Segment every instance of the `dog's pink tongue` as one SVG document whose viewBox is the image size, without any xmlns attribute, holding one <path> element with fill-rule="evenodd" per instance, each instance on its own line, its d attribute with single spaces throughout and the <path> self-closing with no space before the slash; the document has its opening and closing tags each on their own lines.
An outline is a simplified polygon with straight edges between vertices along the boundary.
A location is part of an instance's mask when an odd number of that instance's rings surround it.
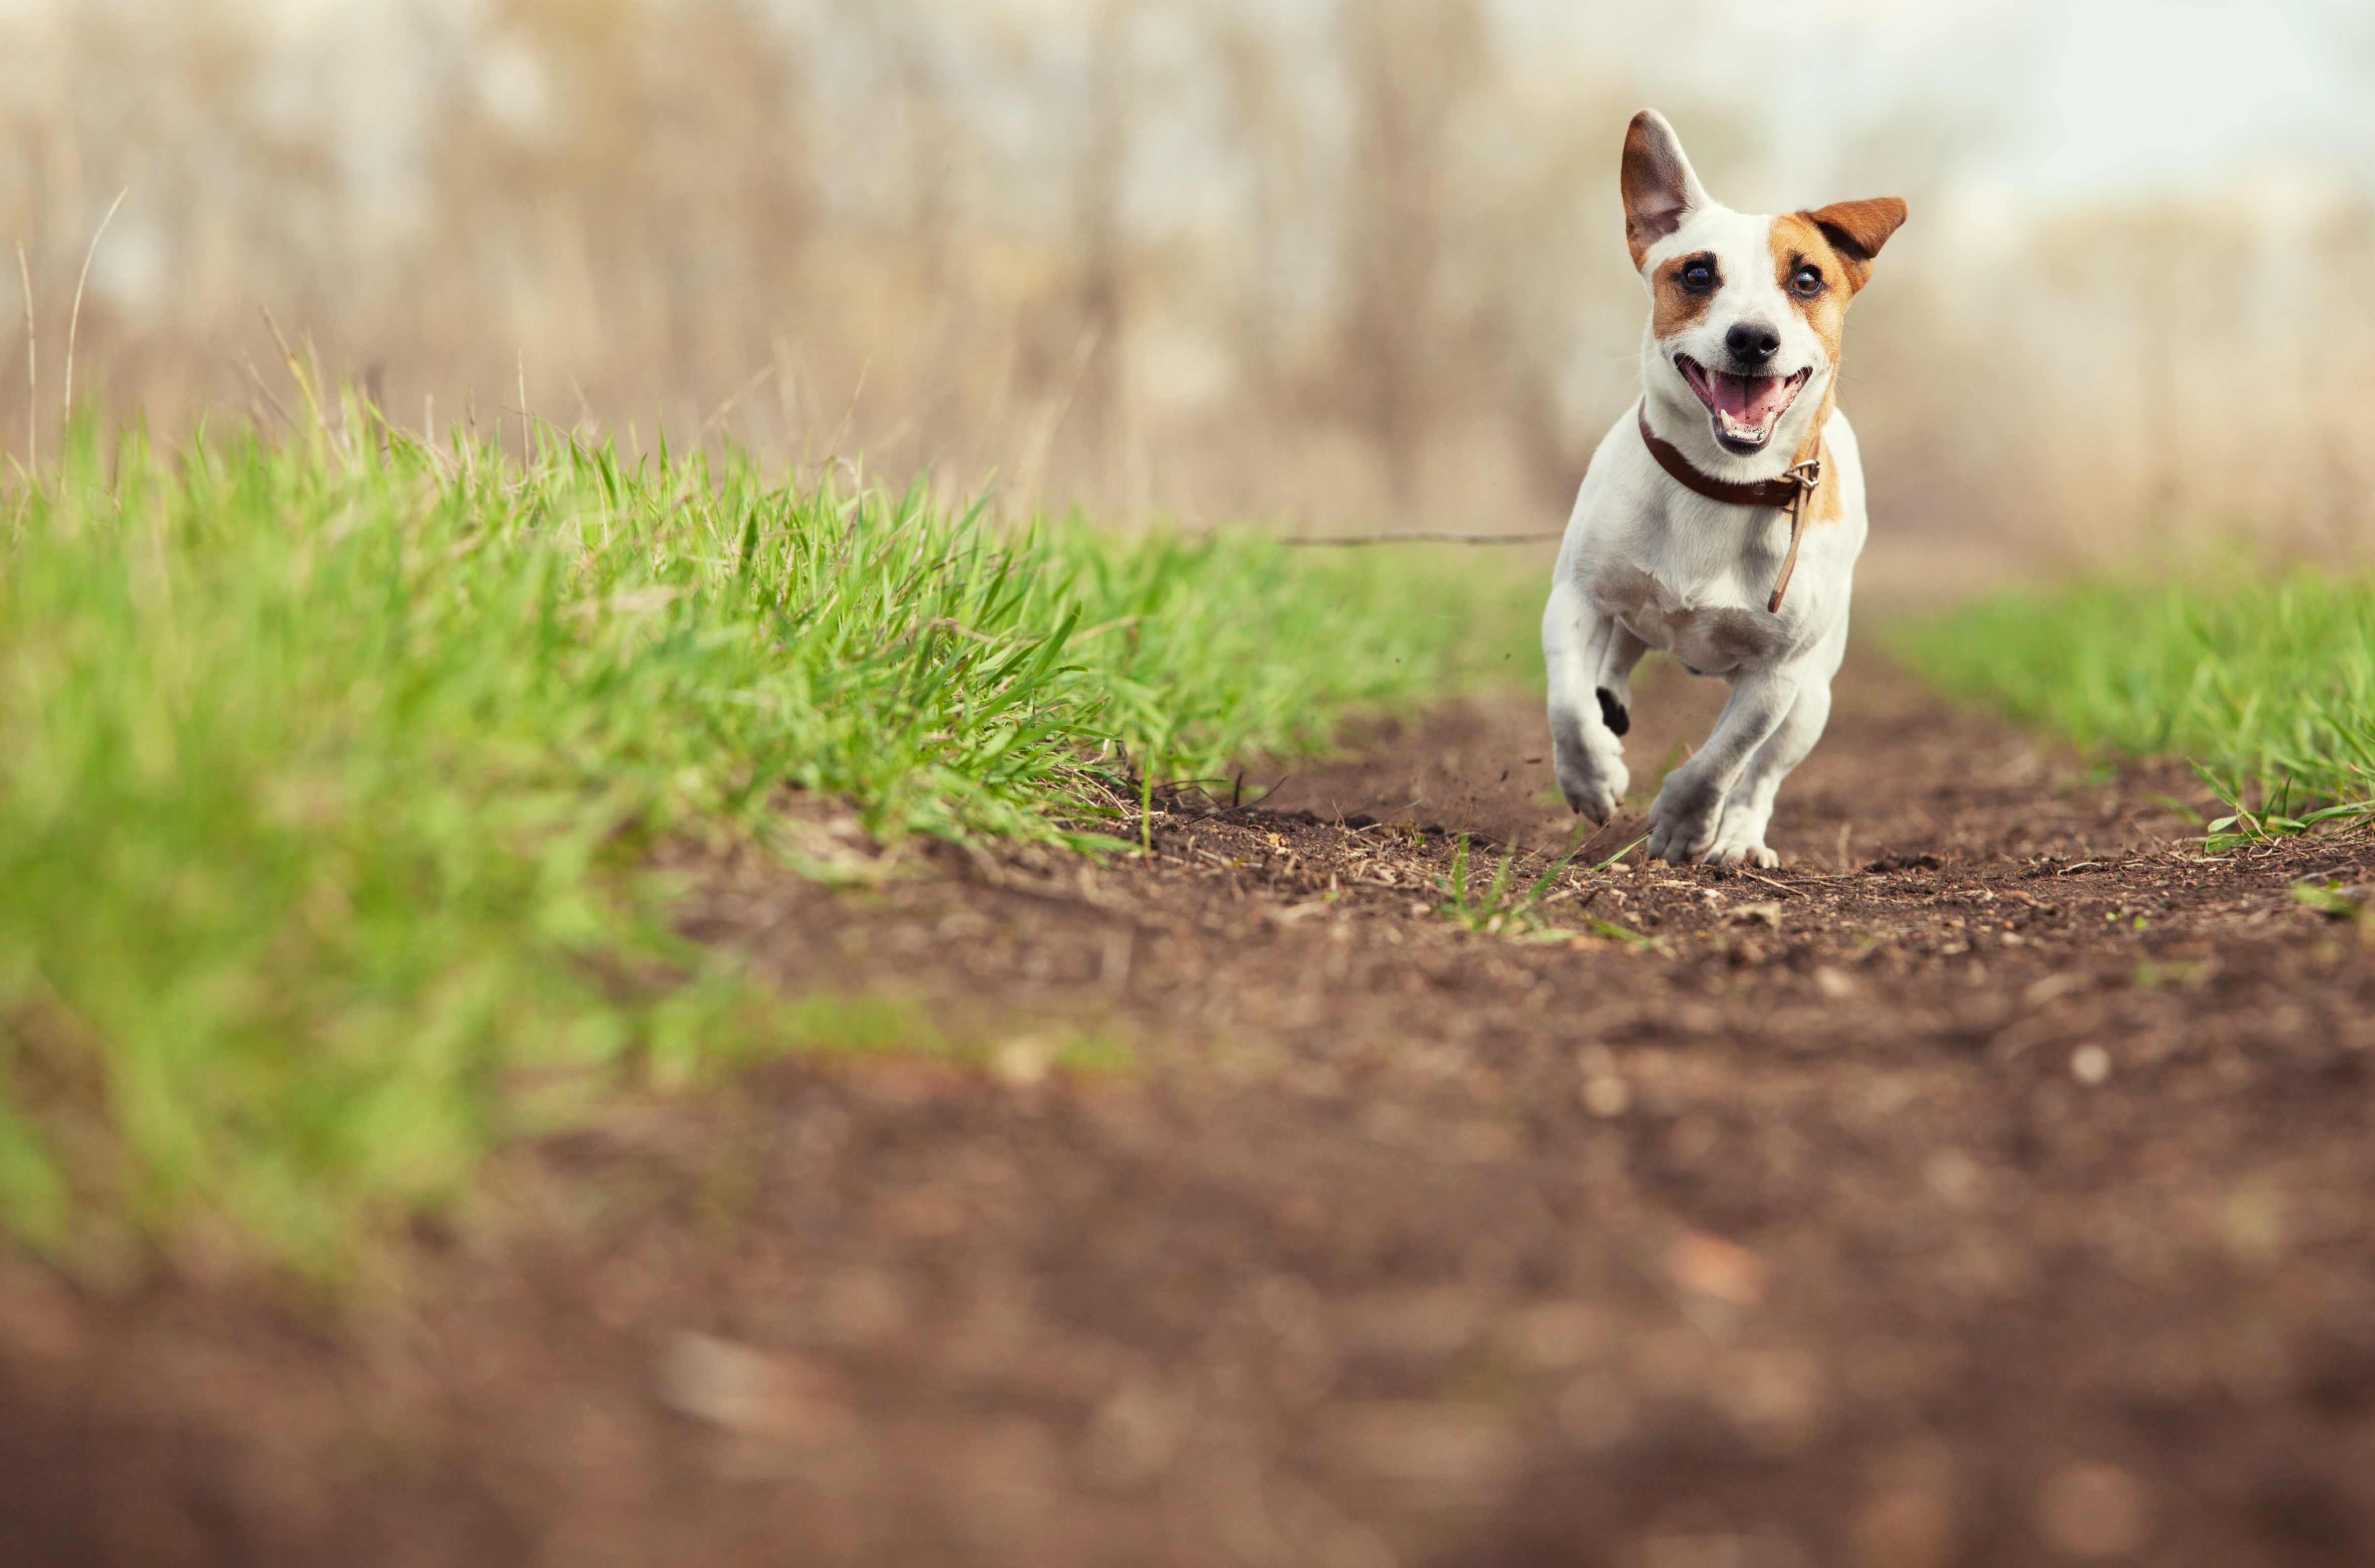
<svg viewBox="0 0 2375 1568">
<path fill-rule="evenodd" d="M 1782 402 L 1785 385 L 1784 378 L 1742 376 L 1716 371 L 1710 378 L 1716 407 L 1737 425 L 1759 430 L 1768 421 Z"/>
</svg>

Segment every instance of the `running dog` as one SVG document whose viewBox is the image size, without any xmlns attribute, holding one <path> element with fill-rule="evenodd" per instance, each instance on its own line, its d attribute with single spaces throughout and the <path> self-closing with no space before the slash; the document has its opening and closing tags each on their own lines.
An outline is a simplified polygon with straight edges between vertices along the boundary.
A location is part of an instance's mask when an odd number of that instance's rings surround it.
<svg viewBox="0 0 2375 1568">
<path fill-rule="evenodd" d="M 1738 214 L 1709 198 L 1666 120 L 1646 110 L 1630 122 L 1620 170 L 1627 242 L 1652 306 L 1641 352 L 1644 391 L 1595 451 L 1564 537 L 1542 626 L 1555 778 L 1572 808 L 1603 824 L 1617 811 L 1630 782 L 1620 740 L 1630 725 L 1630 672 L 1649 649 L 1667 651 L 1694 673 L 1726 678 L 1731 694 L 1706 744 L 1665 780 L 1650 810 L 1649 852 L 1673 863 L 1778 865 L 1764 839 L 1779 784 L 1820 739 L 1847 640 L 1852 570 L 1867 536 L 1865 491 L 1854 432 L 1835 405 L 1845 312 L 1908 209 L 1898 198 L 1851 201 L 1779 217 Z"/>
</svg>

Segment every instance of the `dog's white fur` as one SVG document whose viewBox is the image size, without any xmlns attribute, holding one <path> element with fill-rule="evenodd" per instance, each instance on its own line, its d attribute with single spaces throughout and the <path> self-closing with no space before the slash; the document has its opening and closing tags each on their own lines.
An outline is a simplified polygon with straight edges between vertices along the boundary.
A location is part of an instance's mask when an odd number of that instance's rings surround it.
<svg viewBox="0 0 2375 1568">
<path fill-rule="evenodd" d="M 1771 218 L 1738 214 L 1708 199 L 1663 118 L 1644 111 L 1633 132 L 1664 165 L 1677 206 L 1648 214 L 1651 228 L 1674 225 L 1637 256 L 1654 302 L 1660 265 L 1686 254 L 1712 253 L 1722 278 L 1704 313 L 1660 340 L 1654 312 L 1640 356 L 1649 427 L 1709 478 L 1745 483 L 1779 477 L 1812 436 L 1812 421 L 1830 409 L 1822 435 L 1823 486 L 1836 488 L 1837 515 L 1806 528 L 1797 570 L 1778 615 L 1766 608 L 1790 540 L 1787 512 L 1718 502 L 1684 488 L 1657 464 L 1627 408 L 1595 451 L 1565 536 L 1542 625 L 1555 776 L 1570 806 L 1601 823 L 1616 814 L 1630 780 L 1612 719 L 1629 721 L 1631 671 L 1649 649 L 1664 650 L 1695 672 L 1727 679 L 1732 693 L 1704 747 L 1667 777 L 1650 810 L 1649 853 L 1675 863 L 1778 865 L 1764 838 L 1780 784 L 1820 739 L 1847 641 L 1852 570 L 1867 536 L 1865 490 L 1854 432 L 1830 402 L 1837 361 L 1774 275 Z M 1771 371 L 1809 375 L 1759 451 L 1746 456 L 1719 444 L 1715 417 L 1678 367 L 1678 354 L 1710 368 L 1727 362 L 1726 333 L 1743 321 L 1779 330 Z"/>
</svg>

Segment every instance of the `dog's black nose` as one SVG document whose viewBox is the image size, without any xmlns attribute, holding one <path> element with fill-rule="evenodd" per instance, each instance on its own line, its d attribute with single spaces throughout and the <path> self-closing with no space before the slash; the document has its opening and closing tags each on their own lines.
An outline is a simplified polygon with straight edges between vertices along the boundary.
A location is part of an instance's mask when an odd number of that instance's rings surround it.
<svg viewBox="0 0 2375 1568">
<path fill-rule="evenodd" d="M 1732 325 L 1726 334 L 1726 348 L 1738 361 L 1760 365 L 1770 358 L 1780 347 L 1780 336 L 1775 328 L 1762 322 L 1741 322 Z"/>
</svg>

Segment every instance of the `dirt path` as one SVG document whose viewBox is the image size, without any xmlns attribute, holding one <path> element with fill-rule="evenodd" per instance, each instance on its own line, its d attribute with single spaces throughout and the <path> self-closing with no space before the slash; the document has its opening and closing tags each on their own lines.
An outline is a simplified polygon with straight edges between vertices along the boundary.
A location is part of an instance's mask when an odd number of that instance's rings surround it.
<svg viewBox="0 0 2375 1568">
<path fill-rule="evenodd" d="M 1448 847 L 1430 823 L 1536 844 L 1561 833 L 1530 704 L 1463 706 L 1240 810 L 1159 816 L 1152 864 L 942 860 L 935 876 L 832 895 L 744 860 L 700 863 L 691 926 L 795 986 L 905 999 L 994 1069 L 886 1059 L 771 1065 L 715 1096 L 614 1104 L 588 1130 L 507 1156 L 483 1205 L 336 1316 L 209 1269 L 204 1256 L 120 1301 L 0 1261 L 0 1562 L 1235 1565 L 1970 1568 L 2049 1562 L 2368 1564 L 2375 1544 L 2375 952 L 2288 896 L 2305 873 L 2375 883 L 2375 844 L 2307 846 L 2206 863 L 2157 796 L 2200 793 L 2175 771 L 2100 776 L 1857 665 L 1828 740 L 1785 794 L 1770 877 L 1622 867 L 1554 911 L 1635 933 L 1541 946 L 1469 936 L 1432 911 Z M 1705 724 L 1712 693 L 1676 678 L 1643 694 L 1637 774 Z M 1047 1071 L 1050 1055 L 1135 1054 L 1131 1071 Z"/>
</svg>

